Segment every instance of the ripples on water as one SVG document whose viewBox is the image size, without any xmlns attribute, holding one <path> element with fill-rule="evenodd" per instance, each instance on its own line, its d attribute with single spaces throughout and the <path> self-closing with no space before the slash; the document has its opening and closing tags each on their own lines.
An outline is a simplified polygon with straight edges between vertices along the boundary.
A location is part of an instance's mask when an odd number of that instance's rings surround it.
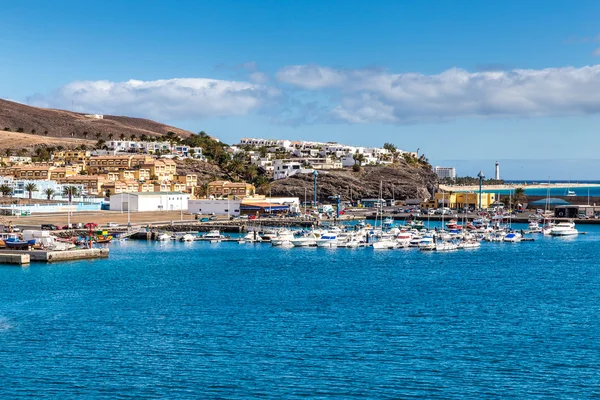
<svg viewBox="0 0 600 400">
<path fill-rule="evenodd" d="M 411 250 L 375 251 L 368 249 L 279 249 L 264 245 L 123 242 L 112 244 L 109 260 L 0 268 L 0 393 L 6 398 L 44 394 L 51 397 L 170 398 L 224 397 L 228 398 L 273 397 L 488 398 L 493 396 L 541 398 L 558 397 L 582 398 L 600 395 L 599 353 L 600 288 L 598 239 L 600 228 L 586 228 L 591 234 L 574 239 L 544 238 L 533 243 L 509 244 L 484 244 L 480 250 L 438 254 Z"/>
</svg>

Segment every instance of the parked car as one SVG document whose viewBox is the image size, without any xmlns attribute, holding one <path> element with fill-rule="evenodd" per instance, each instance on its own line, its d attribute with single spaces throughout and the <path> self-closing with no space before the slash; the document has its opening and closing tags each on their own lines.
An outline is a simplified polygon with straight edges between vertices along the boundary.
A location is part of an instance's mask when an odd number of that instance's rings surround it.
<svg viewBox="0 0 600 400">
<path fill-rule="evenodd" d="M 112 222 L 108 222 L 107 225 L 107 227 L 112 228 L 118 227 L 119 225 L 118 223 Z"/>
<path fill-rule="evenodd" d="M 60 227 L 53 224 L 41 224 L 41 230 L 49 230 L 53 231 L 54 230 L 58 230 L 62 229 Z"/>
</svg>

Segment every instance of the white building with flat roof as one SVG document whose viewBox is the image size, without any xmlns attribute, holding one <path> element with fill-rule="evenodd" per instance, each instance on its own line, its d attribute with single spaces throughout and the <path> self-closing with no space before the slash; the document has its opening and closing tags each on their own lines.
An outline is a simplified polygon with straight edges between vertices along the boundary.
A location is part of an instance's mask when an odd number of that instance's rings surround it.
<svg viewBox="0 0 600 400">
<path fill-rule="evenodd" d="M 114 211 L 128 211 L 132 212 L 188 210 L 189 194 L 180 192 L 132 192 L 130 193 L 121 193 L 110 196 L 110 209 Z"/>
<path fill-rule="evenodd" d="M 441 179 L 455 179 L 456 177 L 456 169 L 453 167 L 442 167 L 436 166 L 434 167 L 434 171 L 440 180 Z"/>
<path fill-rule="evenodd" d="M 240 216 L 240 210 L 241 200 L 231 200 L 209 199 L 188 200 L 188 212 L 195 214 L 208 214 L 223 215 Z"/>
</svg>

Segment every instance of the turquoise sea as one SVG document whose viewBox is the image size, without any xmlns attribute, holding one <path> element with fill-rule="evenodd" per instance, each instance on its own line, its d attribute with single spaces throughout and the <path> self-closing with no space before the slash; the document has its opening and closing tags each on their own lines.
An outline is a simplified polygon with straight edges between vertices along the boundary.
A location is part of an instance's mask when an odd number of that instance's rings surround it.
<svg viewBox="0 0 600 400">
<path fill-rule="evenodd" d="M 384 251 L 368 249 L 281 249 L 265 245 L 127 241 L 111 244 L 110 259 L 22 267 L 0 266 L 0 396 L 7 399 L 40 396 L 63 399 L 86 398 L 362 398 L 584 398 L 600 396 L 600 226 L 579 226 L 590 233 L 574 238 L 537 237 L 536 242 L 515 244 L 485 243 L 477 250 L 429 254 L 411 249 Z"/>
</svg>

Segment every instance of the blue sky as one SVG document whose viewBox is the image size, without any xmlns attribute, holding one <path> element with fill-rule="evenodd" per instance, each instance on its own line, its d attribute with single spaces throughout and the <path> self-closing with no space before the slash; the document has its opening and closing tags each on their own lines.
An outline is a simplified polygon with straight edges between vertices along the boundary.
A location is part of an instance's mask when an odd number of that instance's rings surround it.
<svg viewBox="0 0 600 400">
<path fill-rule="evenodd" d="M 481 168 L 491 176 L 495 159 L 502 160 L 504 177 L 511 179 L 595 179 L 600 136 L 595 133 L 600 121 L 600 1 L 505 1 L 501 2 L 443 1 L 217 1 L 102 1 L 17 1 L 0 1 L 4 25 L 0 40 L 0 97 L 35 105 L 76 109 L 80 111 L 148 117 L 195 131 L 204 130 L 231 144 L 243 136 L 335 141 L 359 145 L 378 145 L 393 141 L 399 148 L 424 152 L 435 165 L 456 164 L 459 175 L 475 175 Z"/>
</svg>

